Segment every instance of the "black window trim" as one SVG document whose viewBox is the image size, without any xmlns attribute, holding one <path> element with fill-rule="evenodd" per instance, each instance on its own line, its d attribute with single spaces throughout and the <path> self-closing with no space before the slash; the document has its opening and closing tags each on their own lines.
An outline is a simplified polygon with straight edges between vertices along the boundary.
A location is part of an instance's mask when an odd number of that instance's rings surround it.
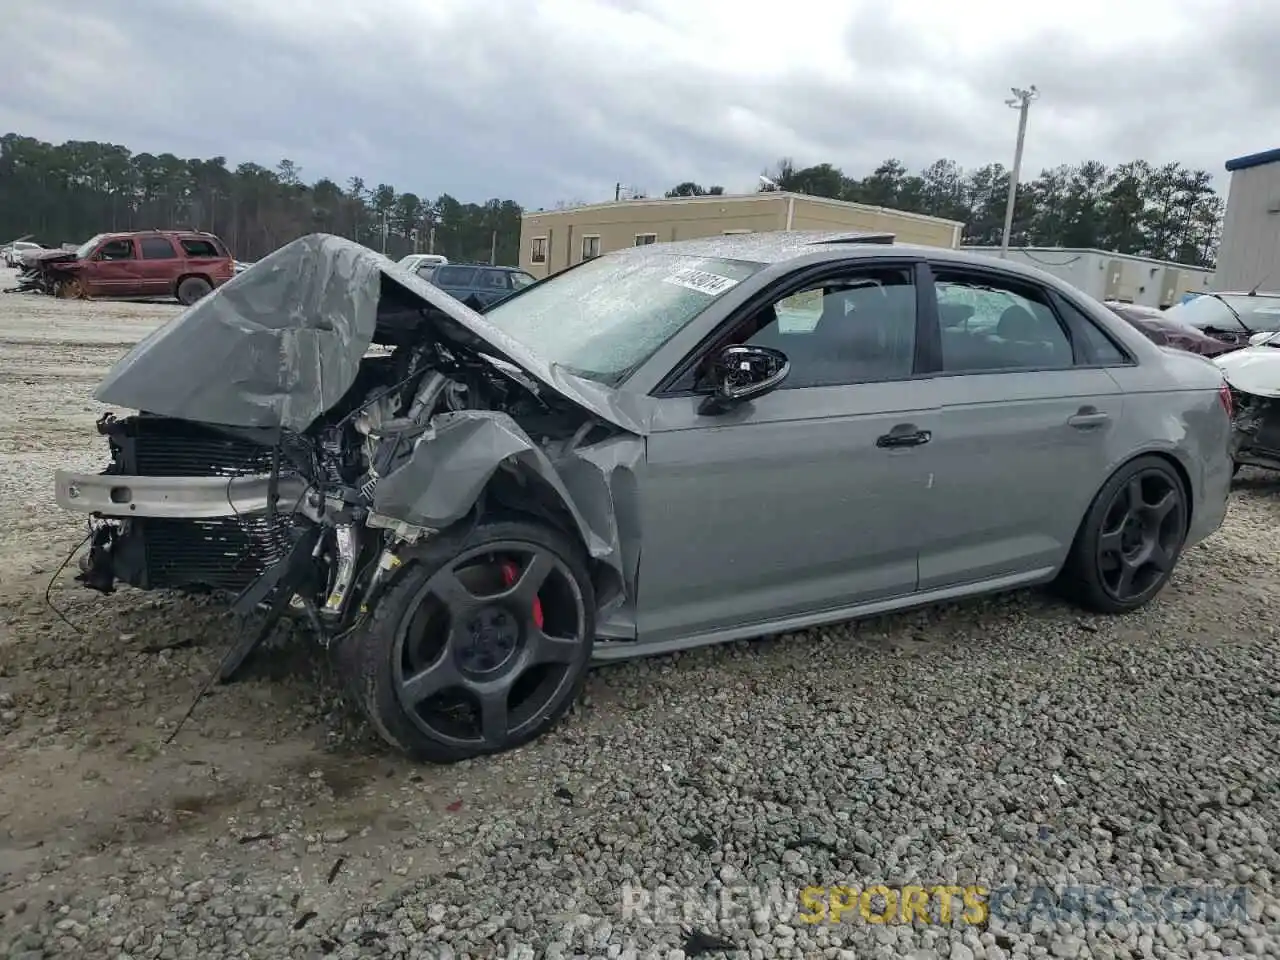
<svg viewBox="0 0 1280 960">
<path fill-rule="evenodd" d="M 1098 324 L 1094 323 L 1083 308 L 1045 284 L 983 264 L 956 263 L 945 261 L 932 261 L 929 265 L 929 316 L 931 329 L 927 333 L 936 352 L 934 357 L 935 369 L 929 376 L 939 377 L 976 376 L 1030 373 L 1053 373 L 1089 369 L 1102 369 L 1137 365 L 1132 353 Z M 1066 367 L 1048 367 L 1034 366 L 947 370 L 943 369 L 940 326 L 937 309 L 936 282 L 947 282 L 945 274 L 968 275 L 978 282 L 984 279 L 1007 288 L 1010 292 L 1031 300 L 1039 299 L 1048 309 L 1071 346 L 1073 363 Z M 1125 359 L 1122 363 L 1096 361 L 1087 339 L 1061 308 L 1064 302 L 1117 348 Z M 1025 297 L 1021 291 L 1029 291 L 1037 296 Z"/>
<path fill-rule="evenodd" d="M 798 389 L 829 389 L 835 387 L 907 382 L 936 376 L 927 369 L 933 362 L 932 352 L 923 339 L 928 328 L 925 316 L 927 304 L 934 296 L 927 264 L 920 257 L 899 255 L 823 262 L 796 271 L 779 278 L 756 292 L 704 338 L 650 391 L 649 396 L 659 399 L 704 396 L 709 392 L 683 383 L 715 344 L 765 306 L 807 289 L 816 283 L 862 271 L 903 269 L 909 272 L 916 295 L 915 352 L 912 372 L 909 376 L 850 384 L 832 384 Z M 936 331 L 936 304 L 933 305 L 933 325 Z"/>
</svg>

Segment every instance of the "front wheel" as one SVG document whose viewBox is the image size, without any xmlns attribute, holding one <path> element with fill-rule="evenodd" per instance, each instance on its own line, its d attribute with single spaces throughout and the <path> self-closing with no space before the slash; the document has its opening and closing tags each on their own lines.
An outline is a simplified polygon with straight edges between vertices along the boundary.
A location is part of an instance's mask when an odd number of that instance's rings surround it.
<svg viewBox="0 0 1280 960">
<path fill-rule="evenodd" d="M 562 533 L 544 525 L 521 522 L 499 522 L 440 536 L 406 552 L 406 568 L 376 604 L 367 627 L 347 641 L 357 696 L 374 727 L 390 745 L 417 759 L 445 763 L 512 749 L 539 736 L 559 720 L 579 694 L 590 662 L 595 628 L 595 596 L 581 548 Z"/>
<path fill-rule="evenodd" d="M 1185 541 L 1189 516 L 1188 494 L 1175 468 L 1161 457 L 1145 456 L 1133 460 L 1114 474 L 1098 493 L 1085 516 L 1058 584 L 1081 605 L 1095 612 L 1113 614 L 1129 612 L 1146 604 L 1162 589 L 1170 577 Z"/>
</svg>

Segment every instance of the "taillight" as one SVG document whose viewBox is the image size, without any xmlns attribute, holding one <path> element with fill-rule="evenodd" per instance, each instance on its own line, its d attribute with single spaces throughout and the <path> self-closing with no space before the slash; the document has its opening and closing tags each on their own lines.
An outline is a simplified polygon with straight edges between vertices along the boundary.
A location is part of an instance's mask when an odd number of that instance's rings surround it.
<svg viewBox="0 0 1280 960">
<path fill-rule="evenodd" d="M 1233 399 L 1231 389 L 1225 381 L 1220 387 L 1218 393 L 1220 401 L 1227 414 L 1229 419 L 1233 417 L 1234 411 Z"/>
</svg>

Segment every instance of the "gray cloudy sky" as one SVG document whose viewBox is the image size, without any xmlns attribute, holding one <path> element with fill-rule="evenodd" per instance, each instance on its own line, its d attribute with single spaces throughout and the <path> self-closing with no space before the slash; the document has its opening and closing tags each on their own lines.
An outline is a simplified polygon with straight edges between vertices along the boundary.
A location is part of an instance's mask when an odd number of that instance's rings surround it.
<svg viewBox="0 0 1280 960">
<path fill-rule="evenodd" d="M 753 190 L 757 172 L 787 154 L 800 165 L 829 161 L 856 175 L 893 155 L 915 168 L 946 155 L 966 166 L 1011 159 L 1017 115 L 1003 104 L 1011 85 L 1037 84 L 1043 96 L 1033 107 L 1026 154 L 1029 170 L 1087 159 L 1178 161 L 1221 174 L 1225 158 L 1280 146 L 1280 5 L 1262 0 L 1076 0 L 1072 3 L 813 0 L 761 3 L 723 0 L 252 0 L 18 0 L 6 5 L 0 37 L 0 128 L 51 140 L 106 139 L 135 149 L 267 163 L 290 157 L 307 178 L 360 176 L 432 197 L 444 191 L 466 201 L 500 195 L 533 207 L 565 200 L 610 200 L 617 179 L 655 193 L 685 179 Z"/>
</svg>

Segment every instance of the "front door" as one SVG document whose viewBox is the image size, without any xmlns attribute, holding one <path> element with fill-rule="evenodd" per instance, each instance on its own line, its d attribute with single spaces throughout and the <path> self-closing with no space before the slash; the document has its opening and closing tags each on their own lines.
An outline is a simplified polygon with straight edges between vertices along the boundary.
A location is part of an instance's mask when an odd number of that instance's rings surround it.
<svg viewBox="0 0 1280 960">
<path fill-rule="evenodd" d="M 133 238 L 127 237 L 110 239 L 104 242 L 80 271 L 86 295 L 103 297 L 136 296 L 145 285 Z"/>
<path fill-rule="evenodd" d="M 1104 367 L 1106 361 L 1122 355 L 1097 356 L 1108 342 L 1100 332 L 1092 346 L 1081 324 L 1091 324 L 1085 316 L 1062 316 L 1069 306 L 1037 285 L 974 270 L 935 265 L 942 369 L 932 388 L 941 406 L 939 428 L 930 446 L 936 468 L 935 488 L 925 520 L 932 532 L 919 559 L 921 592 L 990 579 L 1051 572 L 1067 556 L 1081 518 L 1112 467 L 1108 442 L 1120 424 L 1123 400 L 1119 386 Z"/>
<path fill-rule="evenodd" d="M 917 558 L 924 529 L 918 521 L 931 483 L 925 441 L 937 428 L 938 413 L 913 379 L 916 314 L 913 269 L 909 267 L 851 270 L 784 297 L 731 327 L 708 355 L 729 341 L 759 343 L 781 348 L 793 363 L 789 379 L 776 391 L 719 415 L 703 415 L 696 391 L 662 397 L 648 442 L 646 471 L 640 486 L 643 528 L 637 614 L 638 635 L 645 642 L 728 634 L 751 635 L 751 627 L 913 593 L 917 585 Z"/>
</svg>

